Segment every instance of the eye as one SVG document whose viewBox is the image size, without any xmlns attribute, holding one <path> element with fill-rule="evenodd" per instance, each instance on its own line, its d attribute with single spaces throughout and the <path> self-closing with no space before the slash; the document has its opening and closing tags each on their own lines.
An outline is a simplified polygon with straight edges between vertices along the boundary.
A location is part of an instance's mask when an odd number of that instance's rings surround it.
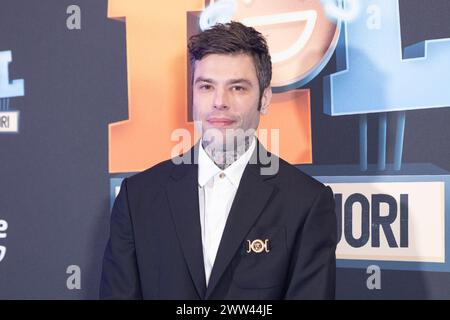
<svg viewBox="0 0 450 320">
<path fill-rule="evenodd" d="M 245 87 L 241 86 L 233 86 L 232 89 L 233 91 L 242 92 L 247 90 Z"/>
<path fill-rule="evenodd" d="M 199 84 L 199 89 L 203 91 L 208 91 L 214 88 L 213 87 L 213 86 L 209 84 L 201 84 L 200 86 Z"/>
</svg>

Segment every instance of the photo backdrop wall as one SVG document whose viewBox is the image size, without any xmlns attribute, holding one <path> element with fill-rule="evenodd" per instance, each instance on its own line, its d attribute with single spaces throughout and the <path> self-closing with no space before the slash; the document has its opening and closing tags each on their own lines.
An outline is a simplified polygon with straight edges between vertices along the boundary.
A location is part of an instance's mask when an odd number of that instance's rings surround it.
<svg viewBox="0 0 450 320">
<path fill-rule="evenodd" d="M 450 2 L 446 0 L 301 0 L 272 1 L 252 0 L 190 0 L 161 2 L 144 0 L 0 0 L 0 299 L 97 299 L 102 257 L 108 236 L 110 208 L 122 179 L 166 159 L 195 142 L 191 111 L 190 76 L 186 47 L 188 37 L 215 22 L 233 19 L 255 27 L 267 36 L 274 64 L 273 90 L 275 94 L 269 114 L 262 117 L 261 128 L 269 131 L 265 143 L 271 150 L 334 189 L 340 239 L 338 246 L 337 299 L 450 299 L 449 231 L 450 195 L 450 21 Z M 184 147 L 172 134 L 176 128 L 184 128 L 191 139 Z"/>
</svg>

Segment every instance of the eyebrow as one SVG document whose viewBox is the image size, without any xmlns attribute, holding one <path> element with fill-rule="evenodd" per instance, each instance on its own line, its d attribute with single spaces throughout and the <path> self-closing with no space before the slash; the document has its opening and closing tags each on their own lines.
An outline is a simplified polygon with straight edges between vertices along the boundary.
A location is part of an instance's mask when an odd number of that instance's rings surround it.
<svg viewBox="0 0 450 320">
<path fill-rule="evenodd" d="M 251 87 L 252 85 L 251 81 L 248 80 L 244 78 L 239 78 L 237 79 L 232 79 L 227 81 L 226 83 L 229 84 L 245 84 Z M 195 80 L 194 84 L 196 84 L 200 82 L 204 82 L 214 84 L 217 82 L 213 80 L 213 79 L 201 77 L 199 77 Z"/>
<path fill-rule="evenodd" d="M 209 78 L 198 77 L 197 80 L 196 78 L 194 83 L 196 84 L 200 82 L 213 83 L 215 83 L 215 81 Z"/>
<path fill-rule="evenodd" d="M 251 81 L 248 80 L 243 78 L 239 78 L 241 79 L 233 79 L 226 82 L 229 84 L 245 84 L 251 87 L 252 85 Z"/>
</svg>

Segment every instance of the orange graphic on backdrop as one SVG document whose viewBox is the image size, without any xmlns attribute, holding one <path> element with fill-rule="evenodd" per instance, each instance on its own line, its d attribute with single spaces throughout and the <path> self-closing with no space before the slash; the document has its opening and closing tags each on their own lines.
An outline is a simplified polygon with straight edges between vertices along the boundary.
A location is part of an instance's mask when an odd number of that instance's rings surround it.
<svg viewBox="0 0 450 320">
<path fill-rule="evenodd" d="M 194 138 L 193 123 L 188 121 L 187 99 L 186 95 L 187 85 L 187 56 L 186 52 L 187 40 L 187 12 L 204 10 L 204 0 L 192 0 L 156 2 L 145 0 L 108 0 L 108 17 L 121 20 L 126 23 L 126 37 L 128 80 L 128 120 L 109 124 L 109 173 L 139 172 L 171 157 L 171 149 L 180 142 L 171 140 L 171 133 L 178 128 L 186 128 Z M 274 95 L 272 104 L 267 115 L 261 117 L 260 128 L 266 129 L 275 128 L 280 130 L 280 156 L 291 163 L 312 163 L 309 90 L 295 90 Z M 266 146 L 270 149 L 270 143 Z"/>
</svg>

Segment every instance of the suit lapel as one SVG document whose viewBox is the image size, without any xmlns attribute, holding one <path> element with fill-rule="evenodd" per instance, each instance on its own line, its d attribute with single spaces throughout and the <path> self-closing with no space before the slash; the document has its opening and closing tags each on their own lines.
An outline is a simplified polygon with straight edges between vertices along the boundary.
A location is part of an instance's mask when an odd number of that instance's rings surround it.
<svg viewBox="0 0 450 320">
<path fill-rule="evenodd" d="M 197 164 L 181 164 L 176 166 L 172 174 L 172 181 L 168 183 L 166 188 L 173 219 L 180 244 L 191 275 L 197 291 L 201 299 L 205 297 L 206 283 L 204 269 L 199 207 L 198 200 L 198 168 Z M 194 146 L 190 151 L 193 156 L 196 147 Z"/>
<path fill-rule="evenodd" d="M 246 235 L 254 224 L 274 192 L 275 188 L 264 180 L 271 179 L 274 175 L 261 175 L 261 164 L 259 160 L 259 150 L 265 153 L 265 149 L 258 143 L 251 160 L 244 171 L 229 214 L 219 247 L 212 271 L 205 298 L 210 297 L 227 267 L 244 240 Z M 250 164 L 255 162 L 255 156 L 257 160 L 255 164 Z"/>
</svg>

